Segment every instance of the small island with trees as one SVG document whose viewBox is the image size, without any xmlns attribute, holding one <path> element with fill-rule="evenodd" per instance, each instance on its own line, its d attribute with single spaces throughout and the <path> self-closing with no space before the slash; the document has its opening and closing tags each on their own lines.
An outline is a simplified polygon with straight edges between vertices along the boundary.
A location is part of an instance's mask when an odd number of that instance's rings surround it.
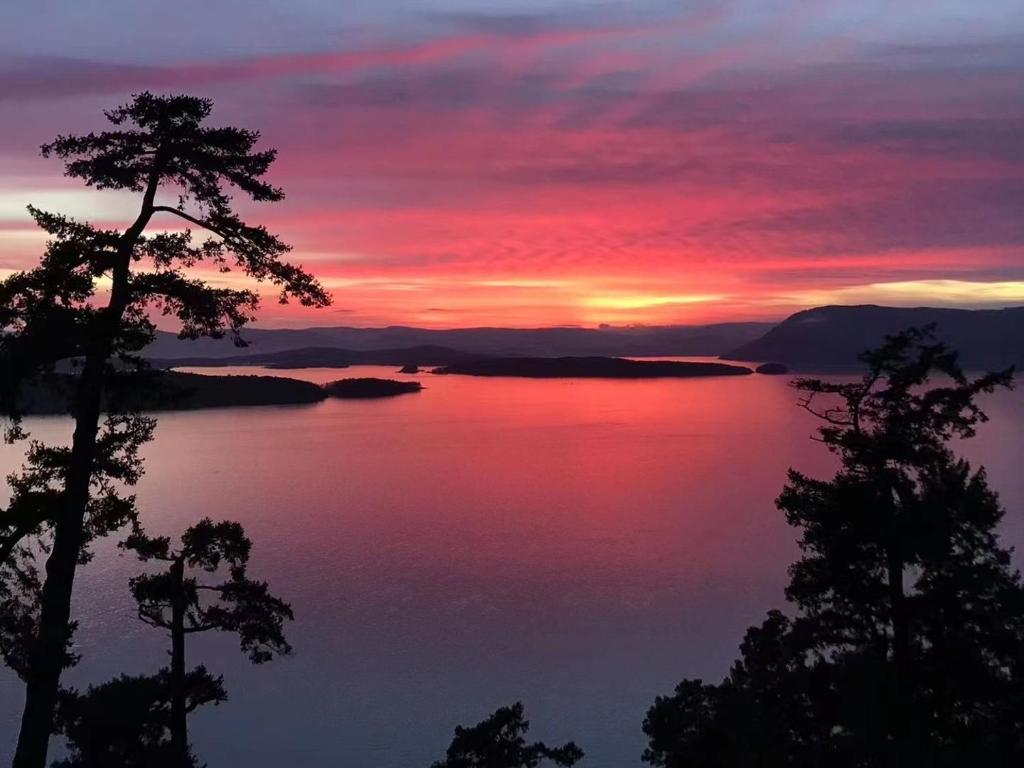
<svg viewBox="0 0 1024 768">
<path fill-rule="evenodd" d="M 361 378 L 347 378 L 324 385 L 323 390 L 327 396 L 332 397 L 352 399 L 360 399 L 390 397 L 403 394 L 419 392 L 423 388 L 421 383 L 417 381 L 404 381 L 367 377 Z"/>
</svg>

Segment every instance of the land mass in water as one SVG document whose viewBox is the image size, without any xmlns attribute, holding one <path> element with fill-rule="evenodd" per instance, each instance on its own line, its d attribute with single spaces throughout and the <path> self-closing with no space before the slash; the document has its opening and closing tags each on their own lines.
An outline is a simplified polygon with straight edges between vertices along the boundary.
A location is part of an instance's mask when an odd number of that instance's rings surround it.
<svg viewBox="0 0 1024 768">
<path fill-rule="evenodd" d="M 442 355 L 509 357 L 612 356 L 716 356 L 762 336 L 777 323 L 743 323 L 699 325 L 603 327 L 493 328 L 429 329 L 401 326 L 378 328 L 322 327 L 302 329 L 245 329 L 243 335 L 249 346 L 241 350 L 228 339 L 180 340 L 174 333 L 160 332 L 143 354 L 150 360 L 171 360 L 251 357 L 293 350 L 340 350 L 337 360 L 351 364 L 446 365 L 460 361 L 452 358 L 440 359 Z"/>
<path fill-rule="evenodd" d="M 487 328 L 437 330 L 403 327 L 373 328 L 247 329 L 244 334 L 251 346 L 241 351 L 226 340 L 178 340 L 173 334 L 162 332 L 144 354 L 158 367 L 252 365 L 281 369 L 371 364 L 403 366 L 454 366 L 489 358 L 632 357 L 667 356 L 718 356 L 729 360 L 782 363 L 794 370 L 848 370 L 861 367 L 858 354 L 883 342 L 886 336 L 907 328 L 934 325 L 937 338 L 960 351 L 962 364 L 973 369 L 999 369 L 1011 365 L 1024 366 L 1024 307 L 995 310 L 967 310 L 932 308 L 900 308 L 863 305 L 820 307 L 799 312 L 778 323 L 732 323 L 698 326 L 507 329 Z"/>
<path fill-rule="evenodd" d="M 148 360 L 155 368 L 257 366 L 278 370 L 309 368 L 344 368 L 355 365 L 439 366 L 479 358 L 480 355 L 438 346 L 427 346 L 373 350 L 358 350 L 330 347 L 305 347 L 289 350 L 241 354 L 229 356 L 162 358 Z"/>
<path fill-rule="evenodd" d="M 974 310 L 931 308 L 902 308 L 862 305 L 858 306 L 825 306 L 796 313 L 762 336 L 723 354 L 723 359 L 750 361 L 776 361 L 798 369 L 845 369 L 859 367 L 858 356 L 866 349 L 877 347 L 887 336 L 908 328 L 933 326 L 936 338 L 959 352 L 960 364 L 969 369 L 1001 370 L 1011 366 L 1024 367 L 1024 307 L 989 310 Z"/>
<path fill-rule="evenodd" d="M 270 376 L 227 376 L 203 375 L 179 372 L 156 372 L 131 387 L 128 404 L 143 411 L 193 410 L 226 407 L 313 404 L 329 398 L 358 399 L 387 397 L 419 391 L 423 386 L 417 381 L 398 381 L 374 378 L 344 379 L 322 386 L 314 383 L 291 378 Z M 22 402 L 24 413 L 32 415 L 65 414 L 69 412 L 72 376 L 64 374 L 56 374 L 44 378 L 23 389 Z"/>
<path fill-rule="evenodd" d="M 373 378 L 348 378 L 326 384 L 323 388 L 328 396 L 353 399 L 382 398 L 408 393 L 419 392 L 423 385 L 416 381 L 401 381 Z"/>
<path fill-rule="evenodd" d="M 620 358 L 598 357 L 563 357 L 553 358 L 513 357 L 509 358 L 487 358 L 445 366 L 437 369 L 433 373 L 493 377 L 563 378 L 611 378 L 622 379 L 677 378 L 748 375 L 754 372 L 747 367 L 711 362 L 641 361 Z"/>
</svg>

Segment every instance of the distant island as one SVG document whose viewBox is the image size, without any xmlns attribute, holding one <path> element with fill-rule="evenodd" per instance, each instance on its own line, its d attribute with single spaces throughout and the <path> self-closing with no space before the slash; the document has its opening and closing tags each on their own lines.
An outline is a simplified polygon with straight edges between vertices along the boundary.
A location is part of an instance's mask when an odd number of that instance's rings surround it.
<svg viewBox="0 0 1024 768">
<path fill-rule="evenodd" d="M 422 388 L 422 384 L 417 381 L 399 381 L 376 378 L 353 378 L 336 381 L 326 384 L 323 388 L 327 395 L 333 397 L 358 399 L 390 397 L 403 394 L 419 392 Z"/>
<path fill-rule="evenodd" d="M 715 376 L 752 375 L 752 370 L 746 367 L 709 362 L 641 361 L 610 357 L 560 357 L 556 358 L 514 357 L 510 358 L 488 358 L 446 366 L 434 370 L 435 374 L 493 377 L 562 378 L 613 378 L 617 379 L 684 378 Z"/>
<path fill-rule="evenodd" d="M 610 327 L 591 328 L 559 327 L 528 329 L 476 328 L 437 330 L 406 327 L 369 328 L 249 329 L 244 332 L 249 346 L 241 350 L 225 339 L 182 340 L 162 330 L 143 354 L 156 368 L 258 366 L 274 369 L 341 368 L 356 365 L 385 365 L 411 369 L 429 366 L 451 368 L 491 358 L 609 358 L 667 356 L 704 356 L 755 363 L 777 363 L 795 370 L 849 370 L 861 368 L 858 354 L 881 343 L 885 336 L 910 327 L 935 324 L 938 339 L 959 350 L 961 362 L 970 369 L 996 369 L 1014 365 L 1024 368 L 1024 307 L 990 310 L 969 310 L 934 308 L 900 308 L 865 305 L 818 307 L 793 314 L 780 323 L 739 323 L 696 326 Z"/>
<path fill-rule="evenodd" d="M 784 375 L 789 373 L 789 368 L 785 364 L 774 362 L 768 362 L 757 366 L 755 369 L 755 373 L 766 375 Z"/>
<path fill-rule="evenodd" d="M 127 404 L 141 411 L 176 411 L 231 407 L 314 404 L 329 398 L 352 399 L 382 398 L 420 391 L 421 383 L 373 378 L 342 379 L 323 386 L 314 383 L 291 378 L 270 376 L 222 376 L 160 371 L 149 374 L 128 387 Z M 55 373 L 24 388 L 21 399 L 23 412 L 29 415 L 53 415 L 69 413 L 73 376 Z"/>
<path fill-rule="evenodd" d="M 354 365 L 394 365 L 410 368 L 445 365 L 479 358 L 478 355 L 444 347 L 430 345 L 395 349 L 359 350 L 330 347 L 305 347 L 281 351 L 206 357 L 155 358 L 148 360 L 154 368 L 257 366 L 273 369 L 330 368 L 344 368 Z"/>
</svg>

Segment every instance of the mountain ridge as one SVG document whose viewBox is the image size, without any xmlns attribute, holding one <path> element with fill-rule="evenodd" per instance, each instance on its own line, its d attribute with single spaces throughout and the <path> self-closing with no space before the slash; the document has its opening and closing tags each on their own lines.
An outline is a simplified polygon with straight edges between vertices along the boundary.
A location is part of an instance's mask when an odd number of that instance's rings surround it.
<svg viewBox="0 0 1024 768">
<path fill-rule="evenodd" d="M 227 339 L 179 340 L 175 334 L 159 330 L 156 340 L 143 353 L 148 359 L 213 358 L 280 352 L 302 348 L 341 348 L 354 352 L 434 346 L 450 348 L 464 354 L 495 356 L 568 356 L 577 355 L 616 356 L 715 355 L 757 338 L 772 327 L 774 323 L 717 323 L 704 325 L 649 326 L 603 328 L 561 327 L 539 328 L 496 328 L 426 329 L 409 326 L 390 326 L 382 328 L 320 327 L 301 329 L 247 329 L 242 333 L 249 345 L 240 349 Z"/>
<path fill-rule="evenodd" d="M 917 307 L 908 308 L 873 305 L 831 305 L 800 311 L 792 315 L 759 338 L 741 345 L 722 355 L 722 359 L 779 362 L 795 368 L 858 368 L 858 357 L 863 351 L 876 346 L 888 336 L 910 327 L 934 326 L 936 338 L 958 352 L 962 366 L 974 369 L 1003 369 L 1011 366 L 1024 367 L 1024 307 L 973 310 L 952 308 Z"/>
</svg>

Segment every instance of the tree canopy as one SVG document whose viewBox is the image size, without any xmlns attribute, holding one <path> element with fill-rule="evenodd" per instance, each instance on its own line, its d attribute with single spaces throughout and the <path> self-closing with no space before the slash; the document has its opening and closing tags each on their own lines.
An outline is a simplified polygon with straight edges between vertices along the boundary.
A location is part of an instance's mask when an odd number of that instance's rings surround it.
<svg viewBox="0 0 1024 768">
<path fill-rule="evenodd" d="M 271 594 L 267 583 L 250 579 L 247 570 L 252 545 L 240 524 L 233 522 L 214 522 L 207 518 L 186 530 L 177 549 L 172 549 L 169 537 L 149 537 L 137 528 L 121 546 L 133 552 L 144 562 L 155 561 L 167 563 L 169 567 L 162 572 L 141 574 L 131 580 L 131 591 L 137 603 L 140 619 L 149 625 L 171 631 L 174 627 L 172 612 L 179 602 L 183 613 L 183 631 L 187 634 L 216 630 L 234 633 L 238 636 L 241 648 L 254 664 L 268 661 L 276 654 L 289 654 L 291 649 L 284 636 L 283 624 L 294 617 L 287 603 Z M 223 570 L 228 571 L 213 583 L 199 580 L 202 573 L 216 575 Z M 189 575 L 190 570 L 198 571 L 198 575 Z"/>
<path fill-rule="evenodd" d="M 749 631 L 733 670 L 720 685 L 684 680 L 672 696 L 656 700 L 644 725 L 651 742 L 644 759 L 658 766 L 938 766 L 1010 764 L 1024 759 L 1024 586 L 996 532 L 1004 512 L 984 473 L 953 453 L 956 441 L 972 437 L 985 416 L 977 397 L 1012 383 L 1010 370 L 969 379 L 957 364 L 956 356 L 922 329 L 898 334 L 863 356 L 868 372 L 855 382 L 797 379 L 801 405 L 823 421 L 816 438 L 841 461 L 831 480 L 815 479 L 793 469 L 777 504 L 800 534 L 801 558 L 791 566 L 786 596 L 795 610 L 793 618 L 773 611 L 762 626 Z"/>
<path fill-rule="evenodd" d="M 16 768 L 45 768 L 48 740 L 53 726 L 61 672 L 72 660 L 67 650 L 72 630 L 71 597 L 77 565 L 87 558 L 89 541 L 135 521 L 134 499 L 116 494 L 111 479 L 130 485 L 142 469 L 131 452 L 151 437 L 152 422 L 139 417 L 116 398 L 130 372 L 143 367 L 138 353 L 153 339 L 156 317 L 162 315 L 177 324 L 183 338 L 232 336 L 241 345 L 240 329 L 253 317 L 260 298 L 254 290 L 213 284 L 214 276 L 236 269 L 254 280 L 276 284 L 281 302 L 293 299 L 311 307 L 329 304 L 329 296 L 306 270 L 282 260 L 289 247 L 263 226 L 246 223 L 232 199 L 238 193 L 256 203 L 281 201 L 284 193 L 265 178 L 276 155 L 272 149 L 257 149 L 258 131 L 208 125 L 213 102 L 193 96 L 140 94 L 106 114 L 110 129 L 96 133 L 62 136 L 42 146 L 42 155 L 63 160 L 66 174 L 97 190 L 118 190 L 138 195 L 137 215 L 124 229 L 108 229 L 31 207 L 29 213 L 50 238 L 38 266 L 0 280 L 0 413 L 13 419 L 5 436 L 11 441 L 26 437 L 18 422 L 25 386 L 60 364 L 74 367 L 68 400 L 76 424 L 70 449 L 30 445 L 25 472 L 12 479 L 12 503 L 0 512 L 0 607 L 8 609 L 0 622 L 0 649 L 26 681 L 26 701 L 15 759 Z M 236 595 L 235 603 L 248 606 L 261 597 L 249 593 Z M 45 578 L 35 558 L 46 557 Z"/>
<path fill-rule="evenodd" d="M 491 716 L 472 727 L 457 726 L 444 760 L 434 763 L 433 768 L 535 768 L 546 760 L 565 768 L 572 766 L 583 757 L 583 751 L 572 742 L 559 747 L 549 747 L 542 742 L 527 743 L 525 737 L 531 724 L 524 717 L 523 704 L 518 702 L 511 706 L 498 709 Z"/>
</svg>

